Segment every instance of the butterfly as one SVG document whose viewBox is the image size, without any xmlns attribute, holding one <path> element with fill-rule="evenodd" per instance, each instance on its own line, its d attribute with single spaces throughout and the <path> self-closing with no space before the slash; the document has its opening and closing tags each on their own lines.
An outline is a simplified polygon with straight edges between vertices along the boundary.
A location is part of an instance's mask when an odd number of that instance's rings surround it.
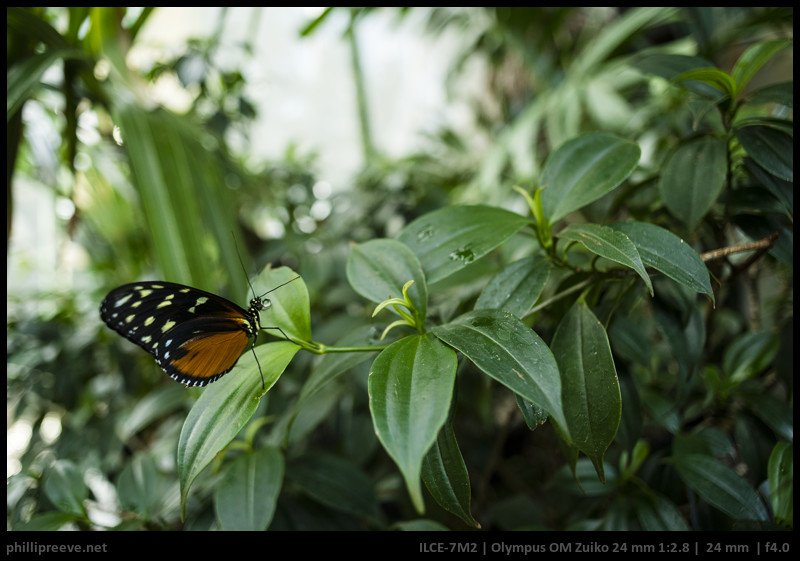
<svg viewBox="0 0 800 561">
<path fill-rule="evenodd" d="M 254 351 L 256 337 L 261 329 L 260 312 L 271 307 L 271 301 L 263 296 L 299 278 L 298 276 L 259 296 L 254 293 L 247 310 L 224 298 L 196 288 L 170 282 L 147 281 L 122 285 L 110 291 L 101 304 L 100 313 L 102 320 L 112 329 L 150 353 L 164 372 L 172 378 L 188 386 L 204 386 L 217 380 L 230 371 L 248 346 Z M 277 330 L 288 340 L 280 327 L 263 327 Z"/>
</svg>

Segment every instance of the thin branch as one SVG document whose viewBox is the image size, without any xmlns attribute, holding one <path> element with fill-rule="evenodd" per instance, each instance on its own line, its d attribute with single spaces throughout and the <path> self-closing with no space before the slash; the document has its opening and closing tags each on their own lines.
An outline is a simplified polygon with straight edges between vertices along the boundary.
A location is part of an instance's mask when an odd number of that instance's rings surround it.
<svg viewBox="0 0 800 561">
<path fill-rule="evenodd" d="M 775 241 L 778 237 L 778 232 L 773 232 L 772 234 L 760 240 L 712 250 L 704 253 L 700 256 L 703 261 L 707 262 L 719 259 L 737 253 L 754 250 L 760 250 L 754 257 L 758 257 L 773 246 Z"/>
</svg>

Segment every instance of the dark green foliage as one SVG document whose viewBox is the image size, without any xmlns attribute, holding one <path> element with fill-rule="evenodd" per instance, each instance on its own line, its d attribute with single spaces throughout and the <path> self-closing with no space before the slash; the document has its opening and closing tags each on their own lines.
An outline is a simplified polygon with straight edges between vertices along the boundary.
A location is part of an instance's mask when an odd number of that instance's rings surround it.
<svg viewBox="0 0 800 561">
<path fill-rule="evenodd" d="M 151 11 L 127 19 L 123 8 L 66 8 L 67 30 L 58 32 L 51 9 L 8 8 L 9 214 L 20 175 L 41 179 L 34 146 L 22 141 L 21 108 L 50 94 L 62 100 L 63 171 L 74 176 L 75 219 L 58 225 L 90 255 L 84 284 L 52 295 L 10 290 L 7 319 L 9 439 L 25 445 L 9 451 L 16 468 L 7 481 L 7 525 L 11 530 L 84 529 L 362 530 L 367 529 L 713 530 L 793 528 L 793 97 L 791 69 L 792 10 L 764 8 L 438 9 L 427 12 L 432 30 L 459 29 L 469 39 L 461 63 L 477 57 L 487 63 L 486 105 L 476 104 L 476 134 L 488 142 L 486 152 L 455 131 L 443 130 L 427 152 L 392 161 L 377 150 L 363 110 L 360 114 L 365 163 L 353 189 L 329 196 L 316 193 L 315 159 L 288 148 L 285 159 L 254 173 L 225 141 L 231 130 L 244 131 L 255 114 L 242 73 L 214 66 L 218 38 L 192 43 L 173 62 L 158 65 L 146 78 L 173 75 L 198 94 L 186 116 L 142 107 L 128 89 L 124 52 Z M 187 390 L 166 379 L 149 357 L 102 326 L 96 307 L 109 288 L 147 276 L 191 284 L 244 303 L 250 298 L 230 232 L 240 240 L 247 268 L 270 264 L 251 280 L 258 295 L 300 274 L 302 278 L 277 291 L 261 325 L 281 327 L 289 342 L 265 333 L 256 348 L 265 388 L 251 352 L 245 354 L 231 373 L 203 390 Z M 75 94 L 121 131 L 123 144 L 114 144 L 112 127 L 100 128 L 106 142 L 86 147 L 77 140 Z M 377 10 L 352 8 L 347 33 L 359 88 L 357 26 Z M 64 67 L 63 82 L 44 88 L 41 79 L 54 63 Z M 116 69 L 103 79 L 88 71 L 99 59 Z M 303 31 L 310 36 L 338 9 L 328 9 Z M 331 211 L 322 217 L 309 210 L 322 199 Z M 283 232 L 267 243 L 265 223 Z M 76 153 L 91 163 L 75 169 Z"/>
</svg>

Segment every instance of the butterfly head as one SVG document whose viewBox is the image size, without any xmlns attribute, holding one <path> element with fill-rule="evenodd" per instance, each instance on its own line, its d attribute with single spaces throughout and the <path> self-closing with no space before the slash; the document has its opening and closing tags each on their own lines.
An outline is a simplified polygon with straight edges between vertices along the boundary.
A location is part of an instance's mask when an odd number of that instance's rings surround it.
<svg viewBox="0 0 800 561">
<path fill-rule="evenodd" d="M 259 312 L 269 309 L 271 307 L 271 303 L 270 299 L 257 296 L 250 300 L 249 310 L 254 316 L 258 317 Z"/>
</svg>

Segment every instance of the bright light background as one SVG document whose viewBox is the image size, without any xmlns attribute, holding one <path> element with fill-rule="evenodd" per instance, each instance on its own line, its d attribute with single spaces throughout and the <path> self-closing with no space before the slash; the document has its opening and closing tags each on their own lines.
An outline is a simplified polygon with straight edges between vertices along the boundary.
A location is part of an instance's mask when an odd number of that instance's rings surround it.
<svg viewBox="0 0 800 561">
<path fill-rule="evenodd" d="M 337 188 L 344 188 L 363 163 L 350 49 L 344 34 L 350 18 L 345 11 L 335 11 L 308 37 L 300 37 L 300 30 L 322 12 L 322 8 L 292 7 L 233 7 L 227 11 L 222 37 L 222 56 L 231 58 L 219 61 L 242 69 L 248 83 L 247 95 L 257 107 L 259 116 L 252 131 L 250 151 L 254 160 L 282 158 L 288 144 L 295 144 L 302 154 L 316 152 L 319 156 L 320 176 Z M 470 126 L 471 113 L 466 104 L 466 95 L 458 99 L 448 99 L 445 89 L 447 74 L 464 40 L 464 33 L 447 32 L 434 34 L 425 31 L 427 11 L 419 7 L 402 18 L 396 9 L 379 10 L 358 21 L 357 34 L 373 139 L 379 151 L 390 158 L 401 157 L 421 148 L 424 135 L 434 133 L 445 123 L 457 130 L 464 130 Z M 157 9 L 137 40 L 137 49 L 130 54 L 133 63 L 148 64 L 148 57 L 158 57 L 164 52 L 179 52 L 187 39 L 213 33 L 221 16 L 220 7 L 169 7 Z M 179 110 L 184 101 L 166 88 L 160 101 Z M 247 57 L 238 46 L 246 39 L 253 40 L 254 54 Z"/>
<path fill-rule="evenodd" d="M 289 145 L 294 145 L 300 155 L 317 154 L 315 176 L 334 191 L 347 189 L 364 162 L 350 47 L 344 34 L 350 19 L 348 12 L 335 10 L 309 37 L 300 37 L 300 31 L 322 12 L 323 8 L 291 7 L 231 7 L 223 14 L 221 7 L 160 7 L 153 12 L 129 54 L 128 65 L 148 71 L 155 62 L 169 60 L 185 51 L 186 41 L 220 32 L 221 43 L 217 65 L 242 71 L 248 84 L 246 95 L 257 107 L 258 116 L 250 131 L 249 145 L 237 147 L 257 169 L 262 162 L 282 160 Z M 470 134 L 473 116 L 468 101 L 478 93 L 483 80 L 483 67 L 479 61 L 467 67 L 473 70 L 457 81 L 456 96 L 447 93 L 448 72 L 470 36 L 463 29 L 426 32 L 428 9 L 416 7 L 402 17 L 397 9 L 380 9 L 359 20 L 356 28 L 373 142 L 378 153 L 390 158 L 400 158 L 426 148 L 426 137 L 446 126 L 475 141 L 478 136 Z M 75 211 L 70 198 L 56 196 L 52 185 L 43 186 L 17 172 L 15 180 L 13 229 L 8 254 L 7 289 L 33 293 L 84 285 L 80 272 L 89 259 L 83 247 L 65 238 L 63 226 Z M 54 154 L 60 140 L 49 116 L 43 115 L 41 106 L 31 103 L 25 105 L 26 138 L 31 142 L 49 143 Z M 192 100 L 174 79 L 162 79 L 147 93 L 158 103 L 180 113 Z M 92 143 L 92 122 L 79 130 L 80 139 Z M 51 180 L 68 190 L 71 178 L 62 175 Z M 249 55 L 241 46 L 248 40 L 254 47 Z M 52 161 L 54 173 L 58 172 L 58 162 Z"/>
</svg>

